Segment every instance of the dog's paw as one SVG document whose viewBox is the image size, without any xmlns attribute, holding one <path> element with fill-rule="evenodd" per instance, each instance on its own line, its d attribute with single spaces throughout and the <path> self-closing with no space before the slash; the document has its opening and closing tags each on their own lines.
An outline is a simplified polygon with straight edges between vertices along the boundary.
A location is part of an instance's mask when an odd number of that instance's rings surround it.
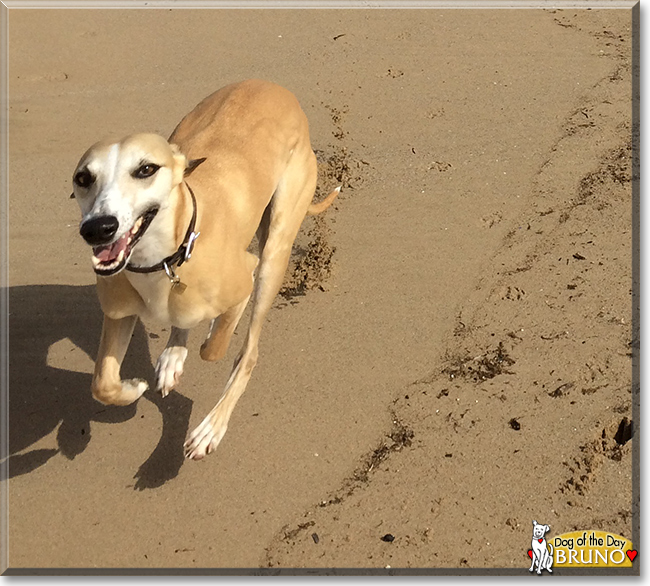
<svg viewBox="0 0 650 586">
<path fill-rule="evenodd" d="M 139 379 L 130 379 L 122 381 L 122 392 L 125 397 L 129 397 L 129 403 L 134 401 L 140 398 L 144 392 L 148 391 L 149 385 L 145 380 Z"/>
<path fill-rule="evenodd" d="M 93 381 L 93 389 L 92 387 L 93 396 L 96 400 L 105 405 L 110 405 L 125 406 L 137 401 L 148 388 L 148 383 L 141 379 L 130 379 L 117 382 L 107 383 Z"/>
<path fill-rule="evenodd" d="M 187 348 L 180 346 L 172 346 L 164 349 L 157 362 L 156 369 L 156 387 L 163 397 L 167 396 L 171 390 L 173 390 L 178 383 L 183 370 L 184 365 L 188 352 Z"/>
<path fill-rule="evenodd" d="M 220 417 L 216 407 L 189 436 L 184 445 L 186 458 L 196 460 L 200 460 L 213 451 L 219 444 L 226 432 L 227 428 L 227 422 Z"/>
</svg>

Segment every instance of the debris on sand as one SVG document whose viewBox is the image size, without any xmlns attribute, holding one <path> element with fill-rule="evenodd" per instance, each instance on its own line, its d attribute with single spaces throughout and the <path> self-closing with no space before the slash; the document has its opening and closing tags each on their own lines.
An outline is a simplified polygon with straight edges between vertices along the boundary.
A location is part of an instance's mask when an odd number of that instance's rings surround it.
<svg viewBox="0 0 650 586">
<path fill-rule="evenodd" d="M 481 355 L 474 358 L 464 357 L 451 360 L 449 366 L 445 367 L 442 372 L 450 377 L 450 379 L 461 378 L 473 380 L 475 382 L 481 382 L 495 377 L 501 374 L 514 374 L 506 368 L 516 363 L 514 359 L 510 357 L 505 348 L 503 342 L 499 342 L 497 347 Z"/>
</svg>

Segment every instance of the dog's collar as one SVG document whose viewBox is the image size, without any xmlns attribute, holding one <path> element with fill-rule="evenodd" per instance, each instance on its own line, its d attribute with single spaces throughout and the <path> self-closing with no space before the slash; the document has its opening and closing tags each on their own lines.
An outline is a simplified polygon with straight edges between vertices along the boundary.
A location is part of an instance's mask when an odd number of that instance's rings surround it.
<svg viewBox="0 0 650 586">
<path fill-rule="evenodd" d="M 191 256 L 195 241 L 201 233 L 194 231 L 197 218 L 197 205 L 195 196 L 193 190 L 186 181 L 185 183 L 191 196 L 193 211 L 191 219 L 183 241 L 175 253 L 165 258 L 155 265 L 147 267 L 141 267 L 128 264 L 125 268 L 131 272 L 142 273 L 150 273 L 164 270 L 167 275 L 173 283 L 177 283 L 180 279 L 175 274 L 173 268 L 175 265 L 179 267 L 185 262 L 189 260 Z"/>
</svg>

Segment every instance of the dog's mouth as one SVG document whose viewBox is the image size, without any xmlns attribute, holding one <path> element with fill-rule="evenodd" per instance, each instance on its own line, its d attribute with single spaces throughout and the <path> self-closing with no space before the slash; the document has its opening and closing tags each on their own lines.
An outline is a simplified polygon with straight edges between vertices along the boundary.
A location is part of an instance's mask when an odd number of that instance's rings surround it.
<svg viewBox="0 0 650 586">
<path fill-rule="evenodd" d="M 108 245 L 93 247 L 93 254 L 92 261 L 95 272 L 99 275 L 104 276 L 108 276 L 116 274 L 124 268 L 128 262 L 134 247 L 142 237 L 156 215 L 158 211 L 157 206 L 148 210 L 135 221 L 133 227 L 112 244 Z"/>
</svg>

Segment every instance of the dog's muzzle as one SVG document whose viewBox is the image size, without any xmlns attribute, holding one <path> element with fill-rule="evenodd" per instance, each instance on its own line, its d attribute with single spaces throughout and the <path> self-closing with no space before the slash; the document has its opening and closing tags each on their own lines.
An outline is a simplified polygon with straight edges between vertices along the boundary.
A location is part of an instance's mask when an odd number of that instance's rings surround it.
<svg viewBox="0 0 650 586">
<path fill-rule="evenodd" d="M 124 268 L 128 262 L 134 247 L 143 235 L 158 211 L 158 207 L 154 207 L 148 210 L 138 218 L 130 230 L 115 239 L 119 226 L 117 218 L 110 216 L 105 216 L 94 218 L 83 223 L 80 229 L 80 233 L 87 243 L 93 246 L 93 254 L 92 261 L 95 272 L 102 276 L 108 276 L 116 274 Z"/>
</svg>

